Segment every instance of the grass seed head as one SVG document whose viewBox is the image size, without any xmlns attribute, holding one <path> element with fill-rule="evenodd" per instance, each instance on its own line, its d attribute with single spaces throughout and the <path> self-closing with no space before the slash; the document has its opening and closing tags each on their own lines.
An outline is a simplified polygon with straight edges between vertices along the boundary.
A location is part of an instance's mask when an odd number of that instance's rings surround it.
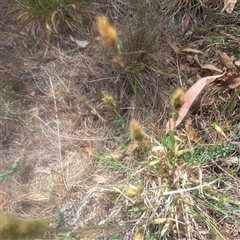
<svg viewBox="0 0 240 240">
<path fill-rule="evenodd" d="M 117 42 L 117 33 L 116 28 L 111 25 L 107 17 L 106 16 L 102 16 L 97 18 L 97 24 L 98 30 L 101 36 L 103 42 L 107 48 L 111 50 L 114 54 L 115 56 L 119 56 L 120 54 Z"/>
<path fill-rule="evenodd" d="M 116 107 L 116 103 L 112 95 L 105 93 L 103 93 L 103 100 L 107 106 L 111 109 L 115 109 Z"/>
<path fill-rule="evenodd" d="M 142 228 L 140 228 L 137 232 L 134 238 L 134 240 L 143 240 L 144 238 L 144 229 Z"/>
<path fill-rule="evenodd" d="M 175 92 L 173 96 L 171 101 L 174 108 L 174 111 L 179 112 L 180 108 L 183 106 L 185 99 L 185 95 L 183 90 L 181 89 L 183 88 L 178 88 Z"/>
<path fill-rule="evenodd" d="M 143 140 L 145 135 L 141 126 L 140 123 L 135 120 L 132 120 L 130 123 L 130 130 L 132 139 L 138 142 L 142 142 Z"/>
<path fill-rule="evenodd" d="M 126 189 L 126 193 L 125 193 L 128 197 L 132 197 L 139 196 L 141 194 L 142 190 L 142 189 L 139 185 L 138 187 L 132 186 L 130 186 L 130 187 Z"/>
<path fill-rule="evenodd" d="M 120 52 L 118 43 L 117 38 L 117 31 L 115 27 L 111 25 L 111 24 L 106 16 L 101 16 L 97 18 L 97 27 L 100 34 L 103 42 L 106 47 L 113 52 L 114 56 L 114 57 L 113 61 L 117 63 L 121 66 L 124 67 L 124 65 L 121 57 L 120 56 Z"/>
<path fill-rule="evenodd" d="M 114 62 L 118 64 L 122 67 L 124 67 L 124 64 L 122 58 L 119 56 L 115 56 L 113 60 Z"/>
<path fill-rule="evenodd" d="M 38 238 L 42 236 L 46 233 L 47 229 L 47 222 L 40 220 L 30 220 L 20 219 L 13 217 L 5 215 L 0 215 L 0 233 L 1 239 L 29 239 L 29 238 L 33 239 Z"/>
</svg>

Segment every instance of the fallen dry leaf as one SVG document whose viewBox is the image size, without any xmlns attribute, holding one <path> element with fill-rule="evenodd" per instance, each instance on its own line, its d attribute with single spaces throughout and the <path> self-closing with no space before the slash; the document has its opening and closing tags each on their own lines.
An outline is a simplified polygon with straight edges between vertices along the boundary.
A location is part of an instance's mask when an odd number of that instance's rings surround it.
<svg viewBox="0 0 240 240">
<path fill-rule="evenodd" d="M 229 85 L 229 88 L 233 89 L 239 86 L 240 86 L 240 78 L 238 78 L 238 82 L 236 82 L 232 84 Z M 235 80 L 236 80 L 236 79 L 235 78 Z"/>
<path fill-rule="evenodd" d="M 181 52 L 180 48 L 175 45 L 176 44 L 169 42 L 171 41 L 167 41 L 168 44 L 173 50 L 176 54 L 180 54 Z"/>
<path fill-rule="evenodd" d="M 103 176 L 96 176 L 93 178 L 93 182 L 94 181 L 98 183 L 103 183 L 107 182 L 108 179 Z"/>
<path fill-rule="evenodd" d="M 69 35 L 69 37 L 72 42 L 76 42 L 76 39 L 71 35 Z"/>
<path fill-rule="evenodd" d="M 85 48 L 89 43 L 87 40 L 83 40 L 79 41 L 81 40 L 76 40 L 77 45 L 82 48 Z"/>
<path fill-rule="evenodd" d="M 85 147 L 84 149 L 88 154 L 90 157 L 93 153 L 93 148 L 89 147 Z"/>
<path fill-rule="evenodd" d="M 182 23 L 182 35 L 184 35 L 187 31 L 190 21 L 191 17 L 189 14 L 188 16 L 186 16 Z"/>
<path fill-rule="evenodd" d="M 240 86 L 240 77 L 236 78 L 233 80 L 232 81 L 228 86 L 230 89 L 233 89 L 239 86 Z"/>
<path fill-rule="evenodd" d="M 185 64 L 180 64 L 180 70 L 183 71 L 190 72 L 194 72 L 199 70 L 199 68 L 195 67 L 190 67 L 189 65 Z"/>
<path fill-rule="evenodd" d="M 75 39 L 72 35 L 69 35 L 70 40 L 73 42 L 77 43 L 78 46 L 84 48 L 90 43 L 86 40 L 79 40 Z"/>
<path fill-rule="evenodd" d="M 223 71 L 214 65 L 210 64 L 206 64 L 202 66 L 202 69 L 208 69 L 214 71 L 216 71 L 222 73 Z"/>
<path fill-rule="evenodd" d="M 200 54 L 205 54 L 201 51 L 196 49 L 190 48 L 185 48 L 181 50 L 184 52 L 190 52 Z"/>
<path fill-rule="evenodd" d="M 158 219 L 154 219 L 154 223 L 156 224 L 160 224 L 168 220 L 167 218 L 156 218 Z"/>
<path fill-rule="evenodd" d="M 197 54 L 195 54 L 193 58 L 196 63 L 202 68 L 202 65 L 199 59 Z"/>
<path fill-rule="evenodd" d="M 154 146 L 152 149 L 152 151 L 157 152 L 158 151 L 163 152 L 165 150 L 164 146 L 160 145 L 158 146 Z"/>
<path fill-rule="evenodd" d="M 227 13 L 232 13 L 232 12 L 234 9 L 237 2 L 237 0 L 224 0 L 224 8 L 223 9 L 226 10 Z M 222 12 L 224 10 L 220 11 Z"/>
<path fill-rule="evenodd" d="M 222 85 L 225 86 L 230 87 L 228 88 L 233 89 L 239 86 L 240 86 L 240 75 L 238 75 L 234 74 L 234 75 L 227 77 L 228 78 L 224 81 Z"/>
<path fill-rule="evenodd" d="M 226 54 L 226 53 L 219 50 L 216 50 L 216 52 L 220 57 L 222 62 L 226 68 L 231 69 L 235 69 L 235 67 L 233 63 L 233 59 Z"/>
<path fill-rule="evenodd" d="M 199 80 L 186 92 L 185 97 L 185 102 L 179 112 L 179 116 L 175 123 L 171 118 L 170 122 L 169 120 L 166 126 L 166 133 L 167 133 L 177 127 L 184 119 L 189 111 L 195 100 L 205 86 L 213 82 L 218 78 L 222 77 L 225 73 L 224 73 L 220 75 L 210 76 L 205 77 Z"/>
<path fill-rule="evenodd" d="M 239 67 L 240 65 L 240 61 L 235 61 L 235 65 Z"/>
<path fill-rule="evenodd" d="M 196 143 L 199 142 L 200 139 L 197 135 L 192 123 L 192 119 L 190 118 L 188 118 L 185 123 L 185 126 L 188 138 L 192 141 Z"/>
</svg>

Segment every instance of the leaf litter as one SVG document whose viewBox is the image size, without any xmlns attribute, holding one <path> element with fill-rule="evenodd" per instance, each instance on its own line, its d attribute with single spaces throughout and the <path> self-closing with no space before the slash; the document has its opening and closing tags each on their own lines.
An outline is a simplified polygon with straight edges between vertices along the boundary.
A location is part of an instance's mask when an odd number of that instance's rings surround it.
<svg viewBox="0 0 240 240">
<path fill-rule="evenodd" d="M 224 73 L 220 75 L 210 76 L 205 77 L 197 81 L 185 94 L 185 101 L 183 105 L 180 110 L 178 119 L 177 119 L 175 123 L 171 118 L 170 122 L 169 120 L 166 126 L 166 133 L 168 133 L 179 125 L 185 118 L 189 112 L 195 100 L 204 88 L 205 86 L 210 84 L 214 82 L 217 79 L 223 76 L 224 76 L 225 73 Z"/>
<path fill-rule="evenodd" d="M 228 69 L 227 73 L 222 70 L 213 64 L 204 64 L 203 66 L 198 57 L 198 54 L 204 54 L 202 51 L 188 47 L 181 50 L 175 44 L 168 42 L 168 43 L 173 50 L 178 54 L 181 52 L 185 52 L 196 53 L 193 57 L 194 60 L 201 69 L 205 69 L 217 72 L 222 74 L 221 75 L 209 76 L 200 79 L 186 92 L 185 97 L 185 102 L 180 110 L 178 119 L 175 122 L 171 119 L 167 122 L 166 127 L 166 133 L 168 133 L 179 126 L 186 117 L 188 113 L 192 110 L 191 108 L 199 95 L 204 88 L 208 85 L 216 81 L 217 80 L 221 80 L 222 87 L 228 87 L 231 89 L 237 88 L 240 84 L 240 75 L 237 73 L 232 73 L 236 68 L 234 62 L 233 57 L 229 57 L 227 53 L 223 52 L 220 50 L 216 50 L 216 52 L 220 58 L 224 66 Z M 184 71 L 184 70 L 188 69 L 186 65 L 183 69 L 183 64 L 180 69 Z M 188 59 L 191 61 L 192 57 L 188 55 Z"/>
</svg>

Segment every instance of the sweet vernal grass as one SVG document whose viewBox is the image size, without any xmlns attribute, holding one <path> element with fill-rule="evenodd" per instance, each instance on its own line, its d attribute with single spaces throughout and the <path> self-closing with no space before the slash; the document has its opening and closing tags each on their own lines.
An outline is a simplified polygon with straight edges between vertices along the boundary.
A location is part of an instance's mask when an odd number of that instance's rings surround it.
<svg viewBox="0 0 240 240">
<path fill-rule="evenodd" d="M 117 31 L 115 27 L 111 24 L 106 16 L 101 16 L 97 18 L 97 27 L 103 42 L 106 47 L 114 54 L 114 58 L 113 61 L 117 63 L 123 67 L 124 65 L 120 55 L 119 45 L 118 44 Z"/>
</svg>

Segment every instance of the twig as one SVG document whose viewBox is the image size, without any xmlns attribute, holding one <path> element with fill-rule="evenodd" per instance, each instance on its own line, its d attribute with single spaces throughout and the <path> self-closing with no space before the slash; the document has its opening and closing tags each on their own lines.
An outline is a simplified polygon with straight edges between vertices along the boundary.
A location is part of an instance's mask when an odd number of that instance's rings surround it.
<svg viewBox="0 0 240 240">
<path fill-rule="evenodd" d="M 198 189 L 202 189 L 201 188 L 212 184 L 219 180 L 220 179 L 215 179 L 215 180 L 209 183 L 204 184 L 194 187 L 186 189 L 181 189 L 172 191 L 166 192 L 163 193 L 164 196 L 175 194 L 181 193 L 194 190 Z"/>
</svg>

